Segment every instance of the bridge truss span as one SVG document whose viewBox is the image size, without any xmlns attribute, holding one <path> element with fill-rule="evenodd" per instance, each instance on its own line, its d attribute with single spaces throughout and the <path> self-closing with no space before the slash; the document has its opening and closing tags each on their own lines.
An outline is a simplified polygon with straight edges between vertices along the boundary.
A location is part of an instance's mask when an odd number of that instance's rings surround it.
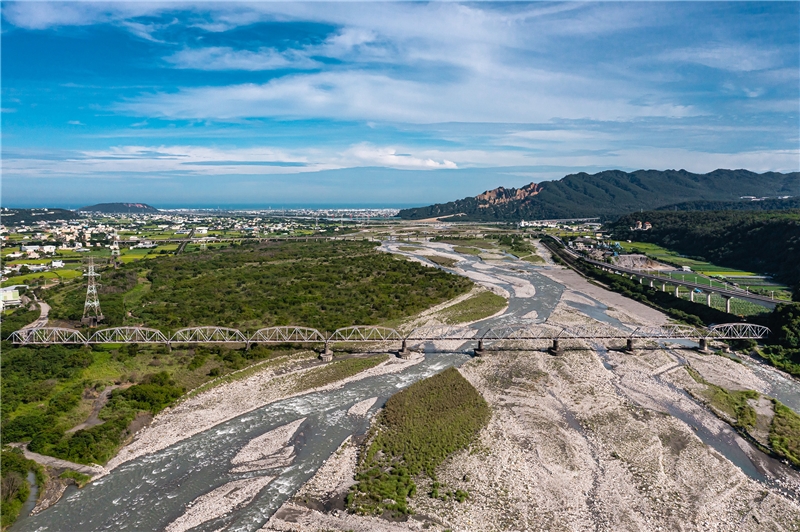
<svg viewBox="0 0 800 532">
<path fill-rule="evenodd" d="M 630 335 L 630 333 L 606 324 L 598 322 L 586 325 L 575 325 L 564 328 L 564 338 L 587 339 L 627 339 Z"/>
<path fill-rule="evenodd" d="M 640 327 L 633 331 L 629 336 L 634 339 L 668 339 L 695 340 L 703 337 L 706 333 L 700 329 L 687 325 L 670 324 L 659 326 L 646 326 Z"/>
<path fill-rule="evenodd" d="M 323 343 L 326 339 L 322 333 L 316 329 L 304 327 L 286 326 L 278 326 L 259 329 L 253 334 L 248 341 L 252 343 Z"/>
<path fill-rule="evenodd" d="M 746 323 L 729 323 L 710 326 L 707 331 L 706 337 L 710 339 L 729 340 L 758 339 L 762 339 L 767 338 L 770 334 L 770 329 L 764 326 Z"/>
<path fill-rule="evenodd" d="M 172 343 L 248 343 L 248 338 L 240 331 L 236 329 L 224 327 L 205 326 L 199 327 L 192 327 L 181 329 L 175 332 L 169 341 Z"/>
<path fill-rule="evenodd" d="M 480 335 L 480 340 L 550 340 L 563 337 L 567 335 L 566 328 L 545 323 L 513 325 L 489 328 Z"/>
<path fill-rule="evenodd" d="M 98 330 L 88 339 L 88 343 L 100 344 L 107 343 L 120 343 L 124 344 L 137 343 L 153 343 L 166 344 L 170 341 L 160 330 L 141 327 L 118 327 Z"/>
<path fill-rule="evenodd" d="M 364 342 L 387 341 L 402 341 L 404 337 L 393 328 L 375 326 L 353 326 L 338 329 L 332 333 L 327 342 Z"/>
<path fill-rule="evenodd" d="M 9 336 L 9 340 L 14 344 L 22 345 L 35 344 L 41 345 L 58 344 L 86 344 L 87 340 L 80 331 L 73 329 L 54 327 L 42 327 L 40 328 L 21 329 L 14 332 Z"/>
<path fill-rule="evenodd" d="M 406 336 L 405 340 L 422 341 L 453 340 L 465 341 L 478 339 L 478 330 L 469 327 L 447 326 L 428 326 L 414 329 Z"/>
</svg>

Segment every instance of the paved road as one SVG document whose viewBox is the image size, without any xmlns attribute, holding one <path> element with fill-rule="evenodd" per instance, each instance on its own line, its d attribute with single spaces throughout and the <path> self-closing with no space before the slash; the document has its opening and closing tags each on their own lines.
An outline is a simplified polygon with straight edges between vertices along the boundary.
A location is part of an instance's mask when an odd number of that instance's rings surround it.
<svg viewBox="0 0 800 532">
<path fill-rule="evenodd" d="M 38 319 L 22 328 L 23 329 L 39 328 L 47 326 L 50 307 L 46 302 L 41 300 L 35 299 L 36 303 L 39 305 L 40 311 L 40 315 Z"/>
</svg>

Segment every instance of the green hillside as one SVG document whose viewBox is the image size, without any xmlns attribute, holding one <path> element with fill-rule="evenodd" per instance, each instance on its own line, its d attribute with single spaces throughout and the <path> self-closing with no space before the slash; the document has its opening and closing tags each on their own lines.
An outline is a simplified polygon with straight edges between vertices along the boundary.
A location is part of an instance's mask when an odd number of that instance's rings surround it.
<svg viewBox="0 0 800 532">
<path fill-rule="evenodd" d="M 759 174 L 744 170 L 718 170 L 705 174 L 695 174 L 682 170 L 641 170 L 631 173 L 615 170 L 609 170 L 592 175 L 584 173 L 569 175 L 559 180 L 539 183 L 537 187 L 526 186 L 520 189 L 498 189 L 483 194 L 479 197 L 466 198 L 448 203 L 401 210 L 397 216 L 404 219 L 421 219 L 453 215 L 458 215 L 458 220 L 489 221 L 504 221 L 596 217 L 611 219 L 629 212 L 655 209 L 684 202 L 705 201 L 738 201 L 745 196 L 765 197 L 800 196 L 800 172 L 785 174 L 772 172 Z"/>
<path fill-rule="evenodd" d="M 658 211 L 640 212 L 629 214 L 608 225 L 614 239 L 643 241 L 656 244 L 690 257 L 698 257 L 720 265 L 768 274 L 794 288 L 800 284 L 800 210 L 779 211 L 712 211 L 690 212 Z M 636 221 L 650 222 L 653 228 L 648 231 L 633 231 Z"/>
</svg>

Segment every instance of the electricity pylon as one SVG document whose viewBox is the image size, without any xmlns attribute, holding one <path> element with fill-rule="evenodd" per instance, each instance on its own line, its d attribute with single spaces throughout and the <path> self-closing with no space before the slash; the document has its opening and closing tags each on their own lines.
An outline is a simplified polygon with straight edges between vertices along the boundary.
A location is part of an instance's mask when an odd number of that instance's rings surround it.
<svg viewBox="0 0 800 532">
<path fill-rule="evenodd" d="M 100 274 L 95 272 L 93 260 L 90 257 L 87 267 L 88 271 L 84 275 L 87 279 L 87 292 L 84 309 L 83 317 L 81 322 L 92 327 L 96 327 L 100 321 L 104 319 L 100 306 L 97 289 L 98 285 L 96 282 L 96 278 L 100 277 Z"/>
</svg>

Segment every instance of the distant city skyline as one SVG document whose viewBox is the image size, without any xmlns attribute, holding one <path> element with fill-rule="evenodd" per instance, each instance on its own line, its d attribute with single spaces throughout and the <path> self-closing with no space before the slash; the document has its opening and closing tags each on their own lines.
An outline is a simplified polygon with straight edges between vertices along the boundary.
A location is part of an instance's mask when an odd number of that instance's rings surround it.
<svg viewBox="0 0 800 532">
<path fill-rule="evenodd" d="M 475 3 L 195 3 L 2 2 L 2 206 L 78 207 L 100 202 L 138 201 L 164 207 L 253 205 L 410 206 L 454 200 L 500 186 L 514 187 L 584 171 L 682 168 L 699 174 L 723 167 L 758 171 L 800 171 L 800 6 L 797 2 Z"/>
</svg>

